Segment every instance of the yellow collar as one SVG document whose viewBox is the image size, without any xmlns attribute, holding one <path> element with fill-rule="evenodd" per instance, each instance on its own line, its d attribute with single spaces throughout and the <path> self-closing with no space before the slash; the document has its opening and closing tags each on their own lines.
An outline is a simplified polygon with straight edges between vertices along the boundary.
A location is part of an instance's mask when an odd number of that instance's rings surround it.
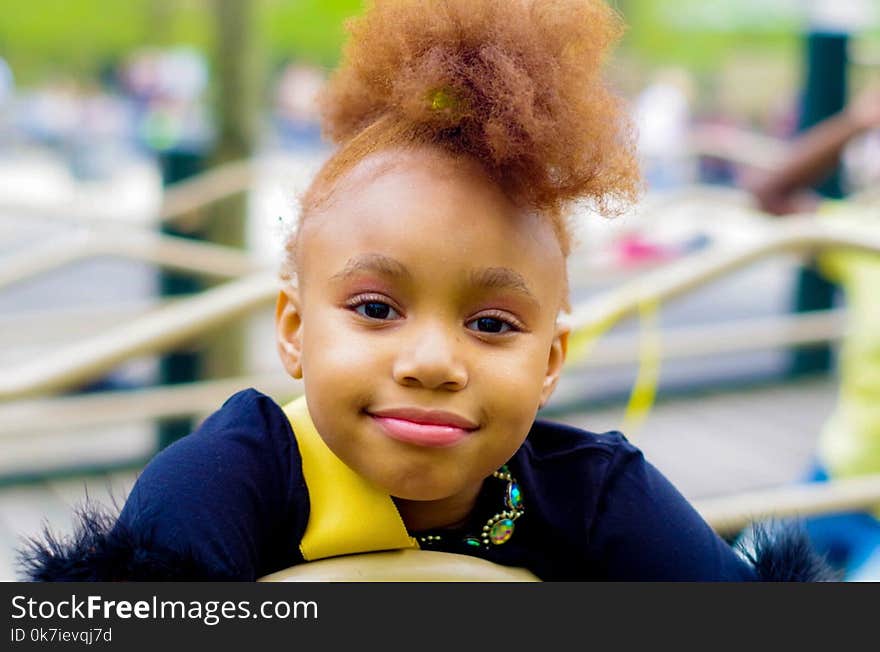
<svg viewBox="0 0 880 652">
<path fill-rule="evenodd" d="M 301 397 L 282 407 L 294 431 L 302 461 L 303 474 L 308 489 L 310 505 L 309 519 L 300 546 L 304 559 L 308 561 L 348 554 L 419 547 L 417 541 L 409 535 L 391 497 L 354 472 L 329 449 L 318 433 L 309 415 L 305 397 Z"/>
</svg>

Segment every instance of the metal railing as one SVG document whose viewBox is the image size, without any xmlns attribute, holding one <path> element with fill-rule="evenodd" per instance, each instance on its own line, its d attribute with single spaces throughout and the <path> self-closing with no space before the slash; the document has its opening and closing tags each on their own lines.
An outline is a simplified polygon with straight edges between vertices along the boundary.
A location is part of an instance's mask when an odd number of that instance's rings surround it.
<svg viewBox="0 0 880 652">
<path fill-rule="evenodd" d="M 240 160 L 222 164 L 200 174 L 172 184 L 163 190 L 161 202 L 151 222 L 151 226 L 162 224 L 190 227 L 198 226 L 203 218 L 194 214 L 197 210 L 249 190 L 257 178 L 257 164 L 251 160 Z M 105 204 L 97 206 L 87 201 L 76 201 L 59 204 L 26 204 L 14 201 L 5 200 L 0 203 L 0 212 L 19 215 L 32 219 L 37 218 L 56 222 L 61 221 L 78 225 L 102 227 L 115 225 L 117 221 L 113 207 Z M 265 176 L 267 170 L 261 170 L 259 174 Z"/>
<path fill-rule="evenodd" d="M 255 257 L 234 248 L 151 232 L 135 228 L 98 230 L 89 228 L 44 244 L 37 245 L 7 257 L 0 267 L 0 289 L 87 259 L 102 257 L 111 257 L 142 261 L 161 267 L 220 279 L 235 278 L 265 268 Z"/>
<path fill-rule="evenodd" d="M 712 527 L 722 535 L 735 534 L 751 523 L 770 518 L 803 517 L 819 514 L 850 511 L 877 507 L 880 503 L 880 473 L 856 477 L 839 479 L 823 483 L 804 483 L 693 501 L 695 507 Z"/>
<path fill-rule="evenodd" d="M 256 309 L 270 304 L 277 297 L 278 281 L 275 272 L 255 273 L 165 305 L 148 314 L 94 336 L 63 346 L 41 356 L 37 359 L 0 372 L 0 402 L 68 389 L 98 377 L 130 358 L 167 351 L 175 346 L 228 322 L 252 313 Z"/>
</svg>

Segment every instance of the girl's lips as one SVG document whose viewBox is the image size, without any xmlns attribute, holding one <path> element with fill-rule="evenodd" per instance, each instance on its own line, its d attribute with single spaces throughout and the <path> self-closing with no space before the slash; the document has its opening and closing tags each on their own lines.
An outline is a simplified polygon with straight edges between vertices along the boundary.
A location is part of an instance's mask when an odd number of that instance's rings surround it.
<svg viewBox="0 0 880 652">
<path fill-rule="evenodd" d="M 402 418 L 389 416 L 371 415 L 374 420 L 389 437 L 402 442 L 425 447 L 446 447 L 455 445 L 476 428 L 467 428 L 454 425 L 448 425 L 428 423 L 421 423 Z"/>
</svg>

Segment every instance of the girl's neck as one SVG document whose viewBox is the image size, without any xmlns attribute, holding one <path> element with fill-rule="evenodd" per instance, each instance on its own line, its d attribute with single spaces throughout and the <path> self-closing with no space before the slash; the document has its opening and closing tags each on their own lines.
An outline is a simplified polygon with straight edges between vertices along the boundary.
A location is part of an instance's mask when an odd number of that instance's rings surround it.
<svg viewBox="0 0 880 652">
<path fill-rule="evenodd" d="M 473 488 L 450 497 L 434 501 L 420 501 L 408 500 L 395 497 L 393 499 L 407 529 L 411 532 L 418 532 L 436 529 L 456 527 L 464 523 L 473 510 L 482 485 L 478 484 Z"/>
</svg>

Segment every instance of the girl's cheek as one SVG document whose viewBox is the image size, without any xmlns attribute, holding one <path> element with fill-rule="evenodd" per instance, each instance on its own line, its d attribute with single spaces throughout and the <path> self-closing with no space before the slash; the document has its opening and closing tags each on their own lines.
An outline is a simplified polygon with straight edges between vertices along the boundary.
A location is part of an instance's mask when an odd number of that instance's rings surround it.
<svg viewBox="0 0 880 652">
<path fill-rule="evenodd" d="M 371 372 L 386 358 L 385 349 L 381 344 L 373 341 L 366 341 L 356 333 L 337 333 L 332 335 L 325 334 L 313 342 L 316 353 L 316 357 L 320 359 L 320 364 L 328 370 L 332 369 L 335 373 L 350 374 L 361 372 Z"/>
</svg>

